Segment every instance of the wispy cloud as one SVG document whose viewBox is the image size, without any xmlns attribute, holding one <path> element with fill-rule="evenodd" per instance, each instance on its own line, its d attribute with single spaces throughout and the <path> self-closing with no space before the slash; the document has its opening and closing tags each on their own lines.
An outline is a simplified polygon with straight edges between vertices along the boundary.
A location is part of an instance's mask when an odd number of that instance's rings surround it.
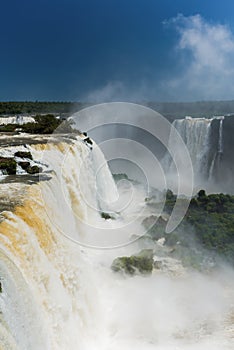
<svg viewBox="0 0 234 350">
<path fill-rule="evenodd" d="M 163 23 L 175 29 L 179 35 L 179 39 L 176 46 L 178 58 L 184 61 L 184 67 L 178 76 L 175 76 L 168 81 L 164 82 L 164 87 L 170 90 L 173 89 L 183 97 L 183 91 L 186 99 L 224 99 L 233 98 L 234 90 L 234 36 L 228 26 L 219 24 L 209 23 L 199 15 L 185 17 L 181 14 Z"/>
<path fill-rule="evenodd" d="M 167 78 L 162 78 L 155 81 L 152 79 L 143 81 L 139 81 L 133 85 L 129 80 L 127 74 L 124 81 L 111 81 L 87 93 L 81 99 L 94 103 L 116 101 L 125 101 L 138 102 L 150 100 L 159 101 L 179 101 L 211 100 L 234 99 L 234 35 L 228 26 L 217 23 L 213 23 L 206 20 L 198 14 L 193 16 L 185 16 L 181 14 L 164 22 L 164 27 L 169 27 L 172 31 L 174 38 L 177 33 L 174 45 L 168 53 L 168 57 L 173 54 L 175 65 L 172 67 L 169 63 L 167 69 Z M 157 73 L 158 67 L 151 67 L 153 73 Z M 165 65 L 162 65 L 163 69 L 165 70 Z"/>
</svg>

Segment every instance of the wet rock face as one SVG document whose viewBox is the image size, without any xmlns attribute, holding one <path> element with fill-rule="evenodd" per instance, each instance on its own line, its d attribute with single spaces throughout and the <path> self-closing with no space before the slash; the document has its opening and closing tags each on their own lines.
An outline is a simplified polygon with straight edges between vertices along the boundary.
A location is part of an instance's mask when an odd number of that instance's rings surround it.
<svg viewBox="0 0 234 350">
<path fill-rule="evenodd" d="M 113 219 L 114 219 L 114 217 L 108 213 L 102 212 L 101 213 L 101 217 L 106 220 Z"/>
<path fill-rule="evenodd" d="M 35 165 L 31 166 L 29 161 L 22 161 L 18 162 L 18 165 L 22 167 L 21 168 L 29 174 L 32 175 L 37 174 L 41 172 L 42 172 L 42 168 Z M 15 156 L 25 158 L 31 159 L 33 160 L 32 156 L 30 152 L 17 152 L 16 151 Z"/>
<path fill-rule="evenodd" d="M 30 161 L 21 161 L 17 162 L 13 157 L 9 158 L 4 157 L 0 157 L 0 170 L 7 175 L 16 175 L 17 164 L 25 171 L 29 174 L 32 175 L 42 172 L 42 168 L 36 165 L 30 165 Z M 14 154 L 15 157 L 23 158 L 27 158 L 33 160 L 32 156 L 30 152 L 23 152 L 19 151 Z"/>
<path fill-rule="evenodd" d="M 16 157 L 23 158 L 27 158 L 32 160 L 33 158 L 31 152 L 19 151 L 18 151 L 13 155 Z"/>
<path fill-rule="evenodd" d="M 114 272 L 118 272 L 130 275 L 140 274 L 145 275 L 151 274 L 153 270 L 154 265 L 153 254 L 153 250 L 149 249 L 144 249 L 146 250 L 142 250 L 139 254 L 130 256 L 131 257 L 119 257 L 114 260 L 111 267 Z"/>
<path fill-rule="evenodd" d="M 17 165 L 16 161 L 12 158 L 0 157 L 0 170 L 5 171 L 7 175 L 15 175 L 16 173 L 16 165 Z"/>
<path fill-rule="evenodd" d="M 26 171 L 29 166 L 30 166 L 30 162 L 24 161 L 22 161 L 18 163 L 22 168 L 22 169 Z"/>
<path fill-rule="evenodd" d="M 27 173 L 30 174 L 37 174 L 41 172 L 42 170 L 41 168 L 35 165 L 33 166 L 28 166 L 26 169 Z"/>
</svg>

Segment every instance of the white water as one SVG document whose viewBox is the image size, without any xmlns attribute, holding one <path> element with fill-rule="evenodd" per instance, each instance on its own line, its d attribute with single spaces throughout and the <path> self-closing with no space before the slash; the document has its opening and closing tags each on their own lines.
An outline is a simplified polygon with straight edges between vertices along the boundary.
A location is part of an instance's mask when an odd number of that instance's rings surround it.
<svg viewBox="0 0 234 350">
<path fill-rule="evenodd" d="M 206 157 L 208 150 L 209 152 L 210 132 L 211 124 L 212 120 L 203 118 L 193 118 L 187 117 L 183 119 L 174 120 L 173 125 L 177 130 L 182 138 L 189 151 L 189 152 L 195 172 L 195 176 L 202 173 L 206 164 Z M 172 147 L 175 145 L 175 141 L 173 138 L 174 133 L 172 131 L 169 141 L 170 147 Z M 170 167 L 173 167 L 173 163 L 170 163 L 169 170 L 170 171 Z"/>
<path fill-rule="evenodd" d="M 220 168 L 221 164 L 221 158 L 224 150 L 223 141 L 223 125 L 224 117 L 220 117 L 219 132 L 218 144 L 218 148 L 216 153 L 214 153 L 214 157 L 213 157 L 209 171 L 209 181 L 212 181 L 214 177 L 214 171 L 216 165 L 216 168 Z"/>
<path fill-rule="evenodd" d="M 13 124 L 18 124 L 20 125 L 31 122 L 31 123 L 35 123 L 35 119 L 32 117 L 24 116 L 20 115 L 18 116 L 4 117 L 0 117 L 0 125 Z"/>
<path fill-rule="evenodd" d="M 220 119 L 219 134 L 219 140 L 218 153 L 223 153 L 223 125 L 224 117 L 221 117 Z"/>
<path fill-rule="evenodd" d="M 100 218 L 98 211 L 100 204 L 97 194 L 98 190 L 107 202 L 112 202 L 116 193 L 115 185 L 101 154 L 94 155 L 80 138 L 69 143 L 62 140 L 59 144 L 48 143 L 29 147 L 35 160 L 48 164 L 53 171 L 51 180 L 30 186 L 24 185 L 24 191 L 20 194 L 23 205 L 18 206 L 14 213 L 5 212 L 5 219 L 0 225 L 0 274 L 3 278 L 2 282 L 3 292 L 0 296 L 0 308 L 2 312 L 0 319 L 0 349 L 35 350 L 148 350 L 152 349 L 165 350 L 233 350 L 233 331 L 231 308 L 234 301 L 233 290 L 233 274 L 228 269 L 210 277 L 184 271 L 178 261 L 170 262 L 176 274 L 171 276 L 170 271 L 156 272 L 150 277 L 125 278 L 111 272 L 110 266 L 114 257 L 133 253 L 139 248 L 138 243 L 127 247 L 110 251 L 87 249 L 72 242 L 64 236 L 81 241 L 87 233 L 80 221 L 95 227 L 101 225 L 108 233 L 111 225 L 116 226 L 124 217 L 111 223 Z M 90 243 L 99 241 L 90 235 Z M 95 175 L 102 169 L 97 180 Z"/>
<path fill-rule="evenodd" d="M 173 127 L 178 131 L 184 142 L 189 152 L 193 166 L 195 185 L 196 189 L 202 186 L 204 187 L 209 186 L 208 181 L 213 180 L 214 174 L 214 168 L 220 154 L 223 153 L 223 123 L 224 117 L 215 117 L 210 119 L 204 118 L 197 118 L 185 117 L 187 118 L 175 120 L 173 123 Z M 219 132 L 217 144 L 217 150 L 212 150 L 211 135 L 211 124 L 214 119 L 220 120 Z M 166 154 L 163 160 L 164 168 L 169 177 L 175 177 L 175 166 L 169 154 Z M 169 141 L 169 147 L 172 149 L 176 147 L 176 136 L 172 129 Z M 188 179 L 184 179 L 185 183 Z"/>
<path fill-rule="evenodd" d="M 47 170 L 47 166 L 43 163 L 39 161 L 41 160 L 36 161 L 29 158 L 23 158 L 14 156 L 15 153 L 19 151 L 24 152 L 32 152 L 33 154 L 34 150 L 29 146 L 25 145 L 22 145 L 18 146 L 0 147 L 0 157 L 13 158 L 15 159 L 17 163 L 16 172 L 17 175 L 24 175 L 28 173 L 24 170 L 22 168 L 18 163 L 18 162 L 25 161 L 31 164 L 29 165 L 32 166 L 36 165 L 42 168 L 42 170 Z M 5 174 L 0 171 L 0 178 L 5 175 L 7 174 Z"/>
</svg>

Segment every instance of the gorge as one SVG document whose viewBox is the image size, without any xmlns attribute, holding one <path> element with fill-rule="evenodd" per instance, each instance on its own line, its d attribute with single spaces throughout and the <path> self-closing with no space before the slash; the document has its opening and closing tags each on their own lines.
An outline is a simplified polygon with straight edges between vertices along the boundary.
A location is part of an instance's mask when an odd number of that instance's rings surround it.
<svg viewBox="0 0 234 350">
<path fill-rule="evenodd" d="M 159 215 L 159 222 L 168 220 L 168 213 L 163 212 L 165 192 L 168 188 L 145 188 L 137 179 L 121 178 L 115 182 L 101 148 L 95 142 L 95 129 L 90 143 L 86 141 L 86 136 L 81 133 L 42 135 L 21 134 L 11 135 L 0 134 L 0 157 L 14 158 L 17 163 L 16 176 L 0 172 L 0 276 L 1 280 L 0 307 L 0 349 L 19 350 L 127 350 L 175 350 L 229 350 L 233 349 L 234 333 L 234 299 L 233 268 L 225 263 L 200 270 L 184 265 L 180 259 L 171 255 L 179 241 L 173 246 L 166 245 L 163 239 L 151 240 L 142 223 L 145 219 Z M 215 187 L 218 192 L 232 193 L 232 133 L 233 123 L 231 117 L 216 117 L 211 119 L 187 118 L 173 121 L 174 125 L 186 145 L 192 161 L 196 186 L 212 192 Z M 154 267 L 149 275 L 137 273 L 132 276 L 112 271 L 111 266 L 115 258 L 126 256 L 131 256 L 147 249 L 152 249 Z M 28 152 L 22 160 L 40 168 L 40 173 L 28 174 L 18 163 L 17 152 Z M 161 159 L 167 173 L 174 172 L 173 163 L 165 151 Z M 167 143 L 176 143 L 171 133 Z M 149 206 L 146 198 L 152 199 Z M 193 242 L 195 250 L 200 248 Z M 32 159 L 26 157 L 31 153 Z M 134 131 L 131 136 L 134 140 Z"/>
</svg>

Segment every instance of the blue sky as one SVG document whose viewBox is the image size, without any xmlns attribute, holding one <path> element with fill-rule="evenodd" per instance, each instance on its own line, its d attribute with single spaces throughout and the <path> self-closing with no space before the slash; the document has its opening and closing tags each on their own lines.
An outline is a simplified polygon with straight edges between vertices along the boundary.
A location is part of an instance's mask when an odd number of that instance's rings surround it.
<svg viewBox="0 0 234 350">
<path fill-rule="evenodd" d="M 229 99 L 234 99 L 234 0 L 173 0 L 29 0 L 9 0 L 1 3 L 0 40 L 0 100 L 69 100 L 98 102 L 115 100 L 140 101 L 150 100 L 159 101 L 183 101 Z"/>
</svg>

